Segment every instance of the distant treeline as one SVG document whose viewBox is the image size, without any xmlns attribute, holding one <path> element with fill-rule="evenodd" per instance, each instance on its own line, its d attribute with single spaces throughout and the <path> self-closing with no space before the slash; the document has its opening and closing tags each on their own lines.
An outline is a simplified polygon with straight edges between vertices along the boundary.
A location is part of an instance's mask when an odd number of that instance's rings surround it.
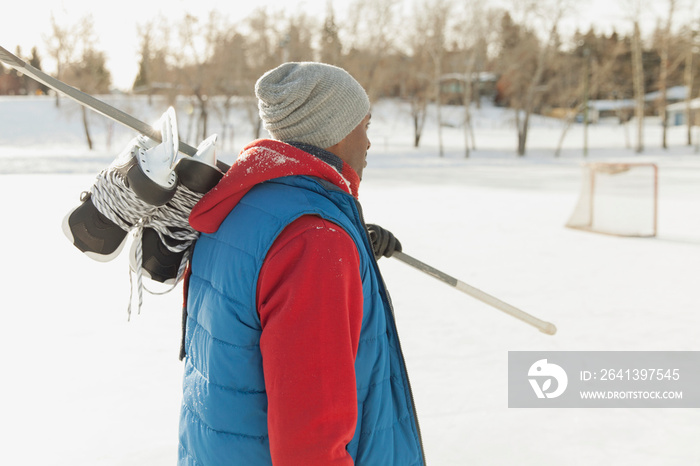
<svg viewBox="0 0 700 466">
<path fill-rule="evenodd" d="M 675 0 L 668 0 L 668 14 L 652 31 L 640 31 L 638 14 L 630 13 L 628 34 L 560 30 L 566 18 L 575 14 L 567 0 L 542 0 L 506 10 L 478 0 L 423 0 L 407 11 L 399 0 L 354 0 L 341 22 L 331 7 L 318 16 L 260 9 L 235 24 L 214 10 L 204 19 L 187 15 L 175 22 L 159 18 L 143 22 L 138 29 L 140 44 L 139 70 L 131 91 L 145 94 L 190 95 L 195 99 L 205 135 L 209 96 L 252 99 L 254 83 L 261 74 L 285 61 L 321 61 L 344 67 L 362 83 L 372 99 L 391 96 L 410 102 L 415 125 L 415 142 L 418 146 L 428 103 L 449 104 L 478 103 L 484 96 L 515 110 L 518 133 L 518 153 L 524 155 L 530 114 L 549 114 L 554 109 L 582 110 L 588 100 L 637 100 L 636 116 L 640 118 L 652 111 L 664 114 L 667 88 L 686 85 L 688 99 L 697 95 L 700 87 L 700 19 L 682 10 Z M 52 33 L 44 46 L 56 66 L 53 75 L 87 92 L 102 93 L 109 91 L 112 77 L 105 65 L 105 51 L 95 50 L 95 32 L 89 15 L 72 24 L 58 24 L 54 19 Z M 29 80 L 0 67 L 0 94 L 20 94 L 46 91 Z M 659 97 L 653 111 L 644 105 L 643 94 L 659 90 Z M 40 68 L 41 60 L 35 48 L 27 59 Z M 467 129 L 470 121 L 467 107 L 464 124 Z"/>
</svg>

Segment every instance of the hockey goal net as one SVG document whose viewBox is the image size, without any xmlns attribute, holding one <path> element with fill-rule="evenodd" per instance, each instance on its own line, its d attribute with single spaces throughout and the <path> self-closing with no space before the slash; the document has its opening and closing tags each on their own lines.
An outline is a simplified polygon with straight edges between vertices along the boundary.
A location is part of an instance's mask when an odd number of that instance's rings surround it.
<svg viewBox="0 0 700 466">
<path fill-rule="evenodd" d="M 584 165 L 583 181 L 579 200 L 566 226 L 593 232 L 623 236 L 653 237 L 657 233 L 658 169 L 656 165 L 651 163 L 589 163 Z"/>
</svg>

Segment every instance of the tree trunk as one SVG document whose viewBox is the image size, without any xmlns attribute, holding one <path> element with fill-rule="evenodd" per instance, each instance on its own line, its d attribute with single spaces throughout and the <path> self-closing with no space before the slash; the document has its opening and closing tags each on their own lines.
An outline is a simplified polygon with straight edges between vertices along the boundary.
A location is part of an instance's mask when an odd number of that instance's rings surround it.
<svg viewBox="0 0 700 466">
<path fill-rule="evenodd" d="M 660 111 L 659 115 L 661 119 L 662 129 L 662 148 L 667 149 L 667 129 L 668 125 L 666 108 L 667 104 L 667 85 L 668 63 L 668 49 L 666 44 L 661 52 L 660 89 L 659 109 Z"/>
<path fill-rule="evenodd" d="M 184 140 L 188 141 L 192 139 L 193 128 L 195 125 L 196 114 L 194 110 L 194 102 L 191 98 L 189 103 L 192 110 L 187 112 L 189 114 L 187 126 L 187 130 L 186 135 Z M 196 133 L 195 137 L 196 140 Z M 196 132 L 196 128 L 195 131 Z"/>
<path fill-rule="evenodd" d="M 559 157 L 561 153 L 562 148 L 565 137 L 568 131 L 571 127 L 577 115 L 583 106 L 579 105 L 572 111 L 570 115 L 567 116 L 564 127 L 561 134 L 556 148 L 554 154 L 555 157 Z"/>
<path fill-rule="evenodd" d="M 693 56 L 693 49 L 695 34 L 691 32 L 690 42 L 689 44 L 685 61 L 685 70 L 684 77 L 685 85 L 687 90 L 685 98 L 686 109 L 685 110 L 685 116 L 687 131 L 687 145 L 692 146 L 692 126 L 693 122 L 692 120 L 691 105 L 693 82 L 692 62 Z"/>
<path fill-rule="evenodd" d="M 93 143 L 91 139 L 87 114 L 87 110 L 85 106 L 81 106 L 82 115 L 82 119 L 86 138 L 86 140 L 90 151 L 93 149 Z"/>
<path fill-rule="evenodd" d="M 468 105 L 465 109 L 464 134 L 465 154 L 465 158 L 469 158 L 470 154 L 470 147 L 469 142 L 470 136 L 470 132 L 472 137 L 472 143 L 473 141 L 473 132 L 470 131 L 471 130 L 471 120 Z"/>
<path fill-rule="evenodd" d="M 254 139 L 259 139 L 261 134 L 262 126 L 262 121 L 259 117 L 258 119 L 254 129 Z"/>
<path fill-rule="evenodd" d="M 60 107 L 60 94 L 58 91 L 54 91 L 55 95 L 55 107 L 58 108 Z M 60 60 L 57 64 L 57 67 L 56 78 L 60 80 L 61 78 L 61 67 Z"/>
<path fill-rule="evenodd" d="M 589 118 L 589 114 L 590 78 L 591 61 L 590 50 L 587 46 L 584 50 L 585 65 L 584 68 L 584 87 L 583 110 L 584 121 L 583 136 L 584 136 L 583 143 L 583 156 L 588 157 L 588 140 Z"/>
<path fill-rule="evenodd" d="M 437 123 L 438 136 L 439 156 L 442 157 L 444 156 L 443 142 L 442 133 L 442 122 L 441 95 L 442 97 L 441 89 L 441 85 L 440 81 L 439 74 L 440 65 L 438 63 L 436 71 L 438 71 L 436 78 L 436 101 Z"/>
<path fill-rule="evenodd" d="M 640 154 L 644 150 L 643 137 L 644 109 L 644 81 L 642 57 L 641 35 L 638 21 L 634 21 L 634 31 L 632 43 L 633 73 L 634 91 L 636 103 L 635 115 L 637 120 L 637 143 L 635 151 Z"/>
<path fill-rule="evenodd" d="M 522 158 L 526 152 L 526 147 L 527 137 L 529 122 L 529 112 L 524 109 L 525 115 L 523 120 L 521 120 L 520 109 L 516 109 L 516 114 L 515 118 L 518 135 L 518 140 L 517 155 Z"/>
<path fill-rule="evenodd" d="M 199 123 L 198 127 L 201 128 L 201 134 L 197 134 L 197 140 L 201 141 L 207 137 L 208 127 L 208 119 L 207 96 L 205 95 L 196 95 L 200 106 Z"/>
<path fill-rule="evenodd" d="M 221 150 L 225 150 L 227 146 L 227 142 L 229 138 L 229 134 L 232 137 L 233 130 L 230 121 L 230 115 L 231 105 L 230 101 L 231 97 L 229 95 L 223 105 L 223 125 L 221 140 Z M 232 131 L 229 133 L 229 129 Z"/>
<path fill-rule="evenodd" d="M 202 132 L 200 140 L 202 140 L 206 138 L 208 133 L 208 112 L 206 108 L 206 105 L 203 105 L 202 108 L 200 116 L 202 123 Z"/>
<path fill-rule="evenodd" d="M 413 120 L 414 130 L 414 147 L 419 147 L 420 142 L 425 121 L 427 108 L 426 109 L 427 103 L 421 100 L 420 102 L 411 101 L 411 111 Z"/>
<path fill-rule="evenodd" d="M 110 120 L 109 120 L 107 130 L 106 146 L 109 151 L 111 151 L 114 132 L 114 121 Z"/>
<path fill-rule="evenodd" d="M 464 86 L 463 103 L 465 111 L 464 122 L 464 134 L 465 154 L 465 158 L 470 157 L 469 139 L 471 124 L 471 116 L 472 86 L 473 66 L 472 68 L 473 59 L 469 61 L 465 75 Z M 474 142 L 472 132 L 472 143 Z"/>
<path fill-rule="evenodd" d="M 419 147 L 420 140 L 421 136 L 421 130 L 419 122 L 419 116 L 418 114 L 414 114 L 413 118 L 414 126 L 414 146 L 415 148 Z"/>
<path fill-rule="evenodd" d="M 528 132 L 529 126 L 528 122 L 529 118 L 526 115 L 525 123 L 521 129 L 518 134 L 518 156 L 521 157 L 525 155 Z"/>
<path fill-rule="evenodd" d="M 550 47 L 555 37 L 560 16 L 554 21 L 547 40 L 541 47 L 537 56 L 536 68 L 532 78 L 527 86 L 522 110 L 526 113 L 523 121 L 523 125 L 518 124 L 518 156 L 525 156 L 528 127 L 530 114 L 535 110 L 535 93 L 543 77 Z M 520 121 L 518 113 L 520 111 L 516 109 L 516 122 Z"/>
<path fill-rule="evenodd" d="M 663 33 L 660 55 L 661 60 L 660 67 L 660 75 L 659 79 L 660 93 L 660 114 L 662 125 L 662 148 L 667 149 L 667 129 L 668 125 L 666 108 L 667 104 L 667 80 L 669 64 L 669 43 L 671 32 L 672 21 L 675 5 L 675 0 L 669 0 L 669 12 L 665 29 Z"/>
</svg>

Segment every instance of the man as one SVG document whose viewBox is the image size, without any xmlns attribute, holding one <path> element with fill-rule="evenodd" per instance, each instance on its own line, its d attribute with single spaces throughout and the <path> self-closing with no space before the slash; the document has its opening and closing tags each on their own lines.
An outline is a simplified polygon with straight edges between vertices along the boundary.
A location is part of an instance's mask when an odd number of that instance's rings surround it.
<svg viewBox="0 0 700 466">
<path fill-rule="evenodd" d="M 356 198 L 370 143 L 368 135 L 370 102 L 363 88 L 343 69 L 319 63 L 286 63 L 262 76 L 256 85 L 260 116 L 273 139 L 256 141 L 245 147 L 222 181 L 197 204 L 190 217 L 190 224 L 201 233 L 193 254 L 187 288 L 186 359 L 180 430 L 179 465 L 424 465 L 418 424 L 390 302 L 373 253 L 389 256 L 401 246 L 387 231 L 373 225 L 374 251 Z"/>
</svg>

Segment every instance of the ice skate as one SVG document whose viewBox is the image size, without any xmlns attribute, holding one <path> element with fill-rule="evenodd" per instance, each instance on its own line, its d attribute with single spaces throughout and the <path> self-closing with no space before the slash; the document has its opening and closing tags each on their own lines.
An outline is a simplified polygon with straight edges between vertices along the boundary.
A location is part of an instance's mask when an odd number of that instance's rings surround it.
<svg viewBox="0 0 700 466">
<path fill-rule="evenodd" d="M 191 210 L 203 195 L 215 186 L 223 176 L 223 172 L 217 167 L 215 148 L 217 136 L 213 135 L 201 143 L 193 157 L 183 157 L 177 161 L 175 169 L 179 182 L 175 196 L 166 204 L 159 207 L 150 226 L 144 228 L 140 243 L 134 240 L 130 253 L 130 266 L 133 271 L 137 271 L 137 265 L 141 255 L 141 272 L 143 276 L 165 284 L 174 285 L 181 276 L 188 258 L 188 252 L 199 234 L 190 227 L 188 220 Z"/>
<path fill-rule="evenodd" d="M 127 233 L 141 221 L 146 221 L 156 214 L 158 207 L 170 201 L 175 194 L 177 186 L 177 175 L 173 169 L 179 141 L 174 111 L 171 107 L 159 120 L 163 143 L 158 143 L 144 136 L 135 137 L 108 168 L 99 173 L 95 182 L 89 191 L 81 196 L 82 203 L 65 216 L 62 226 L 64 233 L 72 243 L 89 257 L 99 261 L 106 262 L 115 258 L 123 248 Z"/>
</svg>

